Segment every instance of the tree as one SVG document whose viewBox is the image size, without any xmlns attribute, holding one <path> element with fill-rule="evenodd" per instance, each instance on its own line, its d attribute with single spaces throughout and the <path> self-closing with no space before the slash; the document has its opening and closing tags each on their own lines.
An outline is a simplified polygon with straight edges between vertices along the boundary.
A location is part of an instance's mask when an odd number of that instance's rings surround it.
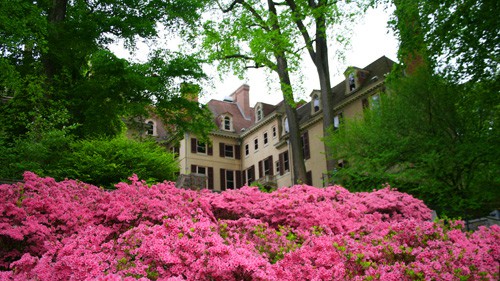
<svg viewBox="0 0 500 281">
<path fill-rule="evenodd" d="M 290 73 L 296 66 L 289 63 L 291 57 L 295 57 L 294 62 L 298 61 L 297 52 L 294 48 L 294 41 L 289 40 L 291 31 L 286 27 L 290 17 L 279 13 L 276 3 L 270 0 L 266 1 L 245 1 L 237 0 L 224 4 L 217 2 L 224 16 L 219 22 L 209 20 L 205 25 L 205 33 L 204 46 L 210 52 L 209 59 L 220 61 L 220 69 L 226 71 L 231 69 L 241 74 L 245 69 L 264 67 L 278 75 L 281 90 L 284 100 L 284 105 L 289 127 L 289 138 L 292 150 L 293 174 L 293 182 L 306 182 L 306 173 L 300 135 L 300 129 L 296 112 Z M 250 67 L 248 62 L 253 63 Z"/>
<path fill-rule="evenodd" d="M 351 23 L 356 19 L 356 15 L 360 15 L 363 10 L 369 7 L 369 1 L 354 1 L 351 3 L 345 3 L 341 1 L 317 0 L 286 0 L 282 5 L 287 5 L 292 20 L 304 42 L 305 48 L 316 68 L 319 80 L 321 96 L 323 120 L 323 130 L 324 136 L 327 136 L 334 121 L 334 112 L 333 95 L 330 77 L 329 57 L 328 53 L 329 45 L 329 38 L 336 34 L 336 43 L 348 44 L 346 27 L 347 23 Z M 330 147 L 325 144 L 325 155 L 327 162 L 327 170 L 330 171 L 336 167 L 335 161 L 331 155 Z M 331 32 L 335 29 L 336 32 Z"/>
<path fill-rule="evenodd" d="M 79 137 L 116 136 L 122 128 L 121 116 L 129 114 L 145 114 L 144 106 L 153 104 L 158 101 L 180 96 L 177 80 L 194 82 L 204 76 L 198 62 L 193 56 L 165 52 L 155 52 L 146 64 L 131 63 L 117 58 L 106 49 L 108 45 L 120 39 L 125 40 L 131 49 L 139 38 L 154 38 L 157 34 L 157 24 L 161 23 L 171 31 L 178 31 L 184 26 L 195 25 L 205 4 L 205 0 L 175 1 L 117 1 L 50 0 L 39 1 L 18 0 L 0 4 L 0 17 L 1 51 L 0 64 L 5 71 L 0 76 L 1 95 L 11 97 L 1 108 L 1 120 L 6 126 L 1 130 L 12 139 L 24 134 L 41 119 L 48 119 L 65 111 L 69 117 L 66 124 L 52 124 L 57 128 L 74 123 L 83 125 L 75 130 Z M 191 115 L 207 115 L 197 106 L 191 106 Z M 194 130 L 200 131 L 204 124 L 191 124 Z"/>
<path fill-rule="evenodd" d="M 434 1 L 411 1 L 399 0 L 395 3 L 397 20 L 394 24 L 401 41 L 399 56 L 407 76 L 403 76 L 399 70 L 391 74 L 387 85 L 388 95 L 383 98 L 378 109 L 366 112 L 363 120 L 347 121 L 344 128 L 335 133 L 328 141 L 333 148 L 336 156 L 347 160 L 350 164 L 336 173 L 337 178 L 349 186 L 356 184 L 362 189 L 372 188 L 380 183 L 388 182 L 422 199 L 431 207 L 448 215 L 472 218 L 486 214 L 499 206 L 500 179 L 499 175 L 500 163 L 496 141 L 500 135 L 498 107 L 500 100 L 498 93 L 498 75 L 487 69 L 469 67 L 473 61 L 483 62 L 490 61 L 493 54 L 481 51 L 474 55 L 470 53 L 471 42 L 467 40 L 455 46 L 448 44 L 460 39 L 464 33 L 481 34 L 489 48 L 499 39 L 490 35 L 489 24 L 495 16 L 482 13 L 483 5 L 476 6 L 465 14 L 463 8 L 473 4 L 468 1 L 452 2 L 446 1 L 439 5 Z M 479 26 L 488 30 L 478 31 L 477 20 L 463 21 L 461 25 L 454 24 L 457 19 L 476 19 L 480 13 L 485 17 Z M 450 52 L 451 60 L 440 61 L 442 54 Z M 443 63 L 455 61 L 446 68 L 442 68 Z M 428 10 L 433 4 L 438 10 Z M 432 28 L 427 19 L 433 19 Z M 449 27 L 445 35 L 440 33 Z M 492 3 L 484 3 L 485 8 Z"/>
</svg>

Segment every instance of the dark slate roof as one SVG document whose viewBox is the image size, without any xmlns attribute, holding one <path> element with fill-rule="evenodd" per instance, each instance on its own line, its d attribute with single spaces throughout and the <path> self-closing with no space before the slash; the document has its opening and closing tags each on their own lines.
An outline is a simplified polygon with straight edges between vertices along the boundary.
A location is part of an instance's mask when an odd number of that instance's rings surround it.
<svg viewBox="0 0 500 281">
<path fill-rule="evenodd" d="M 232 116 L 233 126 L 234 132 L 239 133 L 243 128 L 248 129 L 254 122 L 254 113 L 252 109 L 251 116 L 250 120 L 246 119 L 245 118 L 236 103 L 227 101 L 221 101 L 212 99 L 207 103 L 208 107 L 214 116 L 214 120 L 220 129 L 220 120 L 216 117 L 221 116 L 219 115 L 228 113 Z"/>
</svg>

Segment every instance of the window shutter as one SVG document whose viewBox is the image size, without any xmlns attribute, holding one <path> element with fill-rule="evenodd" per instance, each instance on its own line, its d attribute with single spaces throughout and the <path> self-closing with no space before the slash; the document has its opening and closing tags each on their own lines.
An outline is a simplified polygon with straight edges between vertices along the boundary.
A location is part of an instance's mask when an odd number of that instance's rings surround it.
<svg viewBox="0 0 500 281">
<path fill-rule="evenodd" d="M 236 185 L 235 190 L 236 188 L 238 189 L 242 187 L 242 172 L 240 171 L 236 171 Z"/>
<path fill-rule="evenodd" d="M 213 172 L 213 167 L 208 167 L 208 189 L 209 189 L 213 190 L 214 186 L 214 179 L 213 175 L 214 171 Z"/>
<path fill-rule="evenodd" d="M 220 190 L 226 190 L 226 170 L 224 169 L 220 169 Z"/>
<path fill-rule="evenodd" d="M 267 159 L 270 170 L 270 175 L 272 176 L 274 173 L 273 161 L 273 157 L 272 155 L 267 158 Z"/>
<path fill-rule="evenodd" d="M 225 156 L 224 152 L 225 148 L 225 144 L 224 143 L 220 143 L 219 146 L 219 156 L 223 158 Z"/>
<path fill-rule="evenodd" d="M 259 178 L 263 177 L 263 161 L 259 161 L 258 164 L 259 174 Z"/>
<path fill-rule="evenodd" d="M 244 172 L 243 170 L 242 177 L 243 184 L 247 184 L 247 173 L 249 173 L 248 170 L 245 170 Z"/>
<path fill-rule="evenodd" d="M 191 153 L 196 153 L 197 151 L 197 139 L 195 138 L 191 138 Z"/>
<path fill-rule="evenodd" d="M 211 156 L 212 154 L 213 156 L 213 146 L 209 144 L 207 144 L 207 154 Z"/>
<path fill-rule="evenodd" d="M 283 175 L 284 173 L 284 153 L 280 153 L 282 154 L 279 154 L 279 169 L 280 167 L 279 171 L 280 175 Z"/>
<path fill-rule="evenodd" d="M 220 169 L 220 178 L 221 184 L 220 182 L 221 187 L 220 185 L 221 191 L 227 190 L 226 189 L 226 179 L 225 175 L 226 171 L 225 169 Z"/>
<path fill-rule="evenodd" d="M 235 158 L 237 159 L 241 159 L 241 147 L 240 145 L 236 145 L 234 146 L 235 154 Z"/>
<path fill-rule="evenodd" d="M 198 166 L 194 165 L 191 165 L 191 173 L 196 173 L 196 167 Z"/>
<path fill-rule="evenodd" d="M 310 158 L 310 151 L 309 140 L 308 133 L 306 130 L 302 136 L 303 148 L 304 160 L 306 160 Z"/>
</svg>

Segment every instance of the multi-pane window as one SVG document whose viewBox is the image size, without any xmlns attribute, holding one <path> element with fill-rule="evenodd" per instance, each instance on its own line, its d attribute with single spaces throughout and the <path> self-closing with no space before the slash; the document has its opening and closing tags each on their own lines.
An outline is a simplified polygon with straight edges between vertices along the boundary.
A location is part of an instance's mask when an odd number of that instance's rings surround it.
<svg viewBox="0 0 500 281">
<path fill-rule="evenodd" d="M 256 111 L 257 115 L 256 113 L 257 117 L 257 121 L 258 121 L 262 120 L 263 116 L 263 114 L 262 107 L 260 106 L 258 106 Z"/>
<path fill-rule="evenodd" d="M 354 73 L 350 73 L 348 77 L 349 87 L 350 91 L 352 91 L 356 88 L 355 83 L 355 77 Z"/>
<path fill-rule="evenodd" d="M 229 189 L 234 189 L 235 186 L 234 171 L 230 170 L 226 170 L 226 188 Z"/>
<path fill-rule="evenodd" d="M 275 167 L 276 167 L 275 173 L 278 174 L 280 173 L 280 161 L 276 161 L 275 163 Z"/>
<path fill-rule="evenodd" d="M 313 106 L 314 112 L 316 112 L 320 110 L 320 102 L 319 97 L 318 95 L 314 95 L 313 98 Z"/>
<path fill-rule="evenodd" d="M 234 157 L 234 146 L 230 145 L 225 145 L 224 148 L 224 156 L 230 158 Z"/>
<path fill-rule="evenodd" d="M 278 162 L 279 168 L 279 174 L 282 175 L 290 170 L 290 166 L 289 159 L 288 151 L 282 152 L 284 153 L 279 154 L 279 164 Z"/>
<path fill-rule="evenodd" d="M 245 155 L 248 156 L 249 154 L 249 144 L 245 144 Z"/>
<path fill-rule="evenodd" d="M 153 121 L 148 121 L 146 124 L 146 134 L 149 135 L 153 136 L 154 134 L 154 127 L 155 125 Z"/>
<path fill-rule="evenodd" d="M 206 153 L 207 149 L 207 147 L 205 143 L 198 140 L 196 146 L 196 152 L 199 153 Z"/>
<path fill-rule="evenodd" d="M 263 135 L 263 141 L 264 145 L 268 144 L 268 134 L 266 131 Z"/>
<path fill-rule="evenodd" d="M 254 139 L 254 147 L 255 151 L 257 151 L 259 147 L 259 145 L 258 138 Z"/>
<path fill-rule="evenodd" d="M 191 153 L 198 154 L 206 154 L 207 156 L 211 156 L 213 153 L 213 147 L 210 145 L 209 147 L 206 143 L 199 140 L 195 138 L 192 138 L 191 141 Z"/>
<path fill-rule="evenodd" d="M 230 131 L 231 129 L 231 118 L 229 116 L 225 116 L 224 119 L 224 130 Z"/>
<path fill-rule="evenodd" d="M 277 135 L 277 131 L 276 126 L 273 126 L 272 129 L 272 136 L 274 139 Z"/>
</svg>

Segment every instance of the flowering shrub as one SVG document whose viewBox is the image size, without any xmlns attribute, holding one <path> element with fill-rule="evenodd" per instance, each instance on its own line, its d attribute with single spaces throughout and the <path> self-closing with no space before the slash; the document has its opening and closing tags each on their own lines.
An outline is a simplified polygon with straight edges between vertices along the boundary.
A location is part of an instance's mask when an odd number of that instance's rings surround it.
<svg viewBox="0 0 500 281">
<path fill-rule="evenodd" d="M 24 183 L 0 186 L 0 280 L 286 280 L 499 280 L 500 227 L 483 228 L 473 233 L 463 231 L 463 222 L 454 222 L 446 225 L 439 222 L 430 222 L 430 210 L 419 200 L 389 188 L 367 193 L 352 193 L 337 185 L 321 189 L 303 185 L 279 189 L 271 193 L 260 192 L 257 188 L 247 187 L 218 194 L 209 192 L 178 189 L 170 182 L 149 186 L 133 177 L 130 184 L 120 183 L 115 191 L 106 191 L 78 181 L 68 180 L 59 182 L 27 172 Z"/>
</svg>

